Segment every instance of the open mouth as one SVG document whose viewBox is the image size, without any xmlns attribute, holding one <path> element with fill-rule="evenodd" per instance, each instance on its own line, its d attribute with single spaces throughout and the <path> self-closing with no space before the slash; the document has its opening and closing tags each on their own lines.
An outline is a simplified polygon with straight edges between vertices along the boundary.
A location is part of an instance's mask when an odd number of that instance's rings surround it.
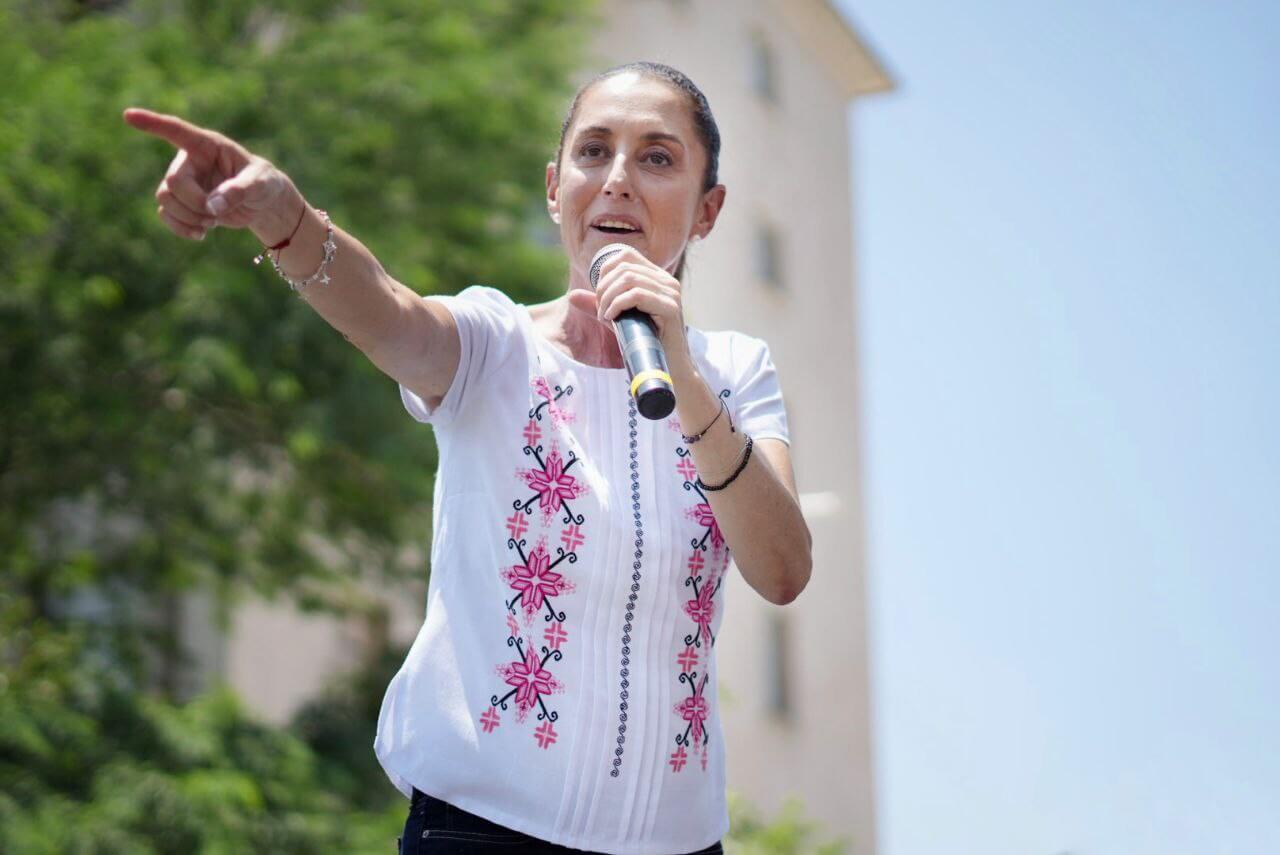
<svg viewBox="0 0 1280 855">
<path fill-rule="evenodd" d="M 618 214 L 606 214 L 595 217 L 590 227 L 610 236 L 623 236 L 642 232 L 638 221 L 632 217 Z"/>
</svg>

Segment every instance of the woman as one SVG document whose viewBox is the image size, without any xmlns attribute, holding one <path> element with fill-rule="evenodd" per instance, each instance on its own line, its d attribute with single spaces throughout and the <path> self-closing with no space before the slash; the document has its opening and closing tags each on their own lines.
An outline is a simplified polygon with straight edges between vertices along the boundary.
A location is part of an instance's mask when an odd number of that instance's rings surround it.
<svg viewBox="0 0 1280 855">
<path fill-rule="evenodd" d="M 320 314 L 398 383 L 408 413 L 434 428 L 440 449 L 428 605 L 424 624 L 383 702 L 374 750 L 394 784 L 411 799 L 401 852 L 594 851 L 621 853 L 719 852 L 728 823 L 714 653 L 730 549 L 747 583 L 773 604 L 793 601 L 810 577 L 810 538 L 797 501 L 781 394 L 765 342 L 734 332 L 704 332 L 684 325 L 680 281 L 688 244 L 711 233 L 726 194 L 717 180 L 719 134 L 704 95 L 683 74 L 666 66 L 638 62 L 605 72 L 578 91 L 563 125 L 557 158 L 546 167 L 546 201 L 570 264 L 566 295 L 542 305 L 519 306 L 493 287 L 470 286 L 455 296 L 423 298 L 388 275 L 366 248 L 310 207 L 283 172 L 219 134 L 147 110 L 126 110 L 126 121 L 180 148 L 157 194 L 162 219 L 179 235 L 199 239 L 213 226 L 248 227 L 266 244 L 279 271 Z M 667 357 L 678 409 L 664 421 L 638 417 L 611 322 L 628 307 L 652 315 Z M 612 242 L 630 247 L 605 263 L 594 292 L 587 271 L 597 250 Z"/>
</svg>

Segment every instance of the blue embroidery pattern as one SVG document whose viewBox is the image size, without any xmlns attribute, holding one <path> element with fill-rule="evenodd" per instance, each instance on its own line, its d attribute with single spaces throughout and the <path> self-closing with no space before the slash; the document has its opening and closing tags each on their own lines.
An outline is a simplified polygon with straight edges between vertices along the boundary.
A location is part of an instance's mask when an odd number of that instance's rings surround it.
<svg viewBox="0 0 1280 855">
<path fill-rule="evenodd" d="M 619 778 L 624 750 L 628 706 L 630 635 L 637 597 L 640 586 L 643 549 L 643 528 L 640 508 L 638 450 L 637 412 L 634 399 L 629 397 L 629 432 L 631 493 L 633 514 L 635 525 L 634 556 L 631 592 L 629 596 L 623 631 L 621 652 L 619 720 L 617 742 L 611 777 Z"/>
</svg>

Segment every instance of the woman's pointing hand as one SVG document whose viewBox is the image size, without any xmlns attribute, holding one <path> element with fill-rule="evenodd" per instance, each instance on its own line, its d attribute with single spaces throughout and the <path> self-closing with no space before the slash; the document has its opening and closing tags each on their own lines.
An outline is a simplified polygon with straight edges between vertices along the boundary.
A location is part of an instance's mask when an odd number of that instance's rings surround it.
<svg viewBox="0 0 1280 855">
<path fill-rule="evenodd" d="M 263 243 L 272 244 L 289 234 L 298 215 L 300 195 L 288 177 L 267 160 L 251 153 L 237 142 L 217 132 L 197 126 L 177 117 L 137 108 L 124 110 L 123 119 L 132 127 L 165 140 L 178 150 L 156 192 L 159 214 L 171 230 L 183 237 L 199 240 L 215 225 L 252 229 Z"/>
</svg>

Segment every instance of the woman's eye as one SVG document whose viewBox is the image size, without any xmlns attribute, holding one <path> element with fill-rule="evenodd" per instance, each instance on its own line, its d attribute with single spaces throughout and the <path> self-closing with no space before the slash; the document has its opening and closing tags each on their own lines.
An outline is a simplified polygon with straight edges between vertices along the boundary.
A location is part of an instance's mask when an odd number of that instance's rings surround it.
<svg viewBox="0 0 1280 855">
<path fill-rule="evenodd" d="M 649 159 L 658 158 L 661 164 L 666 165 L 671 163 L 671 159 L 665 152 L 654 152 L 649 155 Z"/>
<path fill-rule="evenodd" d="M 581 153 L 586 156 L 591 157 L 598 156 L 603 153 L 603 149 L 600 145 L 594 144 L 590 144 L 581 148 Z"/>
</svg>

